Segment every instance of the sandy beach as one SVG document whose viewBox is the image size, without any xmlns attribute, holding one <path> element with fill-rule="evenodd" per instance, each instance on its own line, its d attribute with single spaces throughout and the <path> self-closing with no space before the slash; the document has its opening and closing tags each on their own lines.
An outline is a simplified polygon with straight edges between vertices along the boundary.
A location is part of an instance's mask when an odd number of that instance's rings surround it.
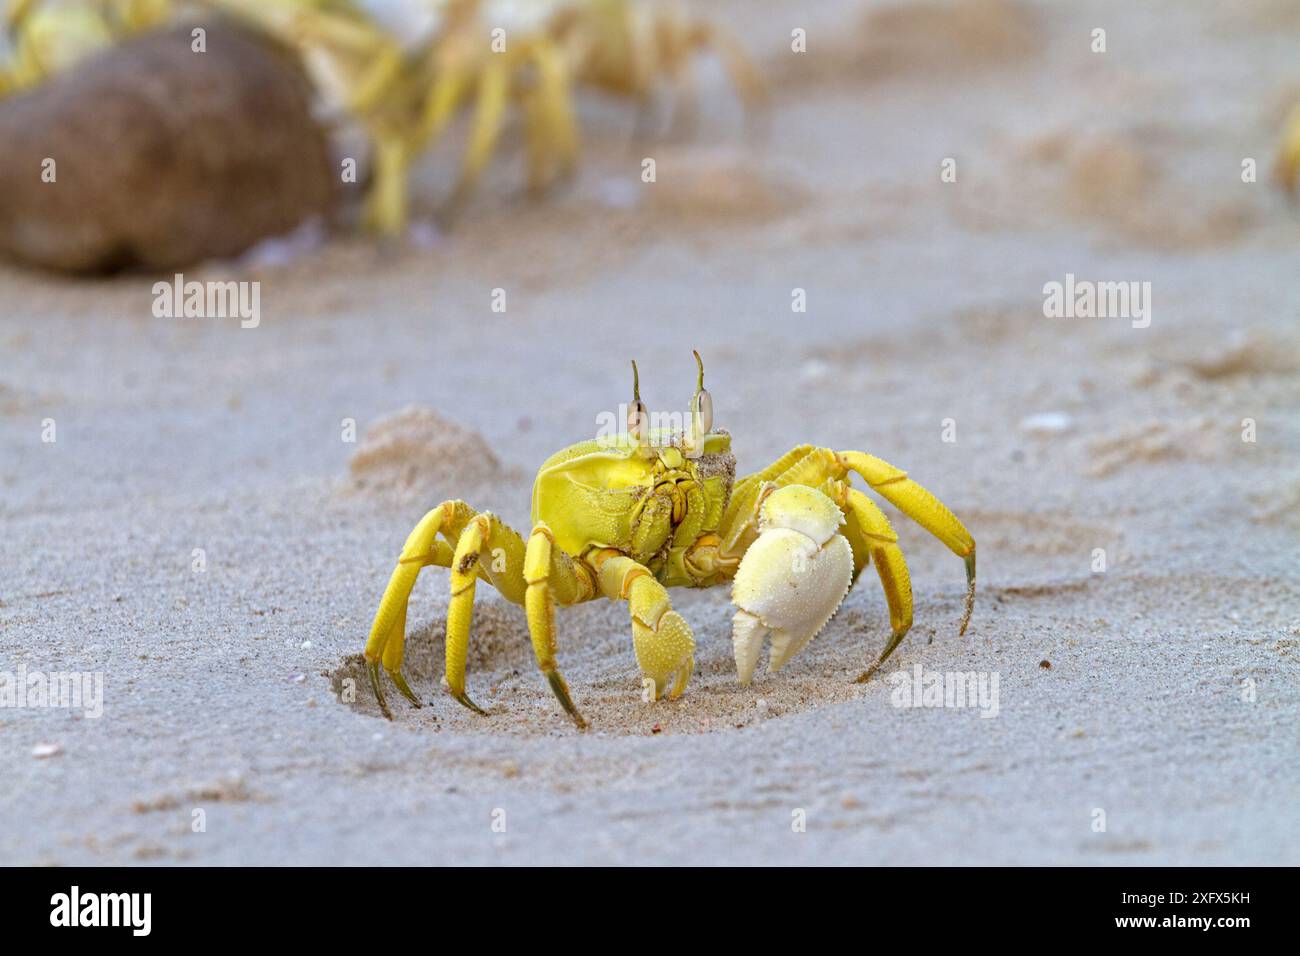
<svg viewBox="0 0 1300 956">
<path fill-rule="evenodd" d="M 428 155 L 415 184 L 416 229 L 408 242 L 382 245 L 348 232 L 290 258 L 196 265 L 185 278 L 260 282 L 260 320 L 154 317 L 153 274 L 80 281 L 0 265 L 0 671 L 102 674 L 102 716 L 62 707 L 0 707 L 0 864 L 1300 864 L 1300 214 L 1270 178 L 1281 121 L 1300 96 L 1300 7 L 1287 2 L 771 2 L 725 0 L 706 12 L 735 31 L 772 87 L 771 113 L 751 133 L 720 69 L 702 60 L 700 122 L 690 139 L 632 145 L 633 110 L 618 101 L 584 96 L 582 166 L 573 183 L 539 202 L 521 195 L 517 130 L 454 231 L 437 232 L 430 216 L 455 171 L 456 141 Z M 629 400 L 633 357 L 650 408 L 685 411 L 696 382 L 692 348 L 704 355 L 718 425 L 731 432 L 741 474 L 759 469 L 803 441 L 870 452 L 903 468 L 950 505 L 979 543 L 979 585 L 971 628 L 960 638 L 963 563 L 917 525 L 889 510 L 912 571 L 916 625 L 879 676 L 852 683 L 889 637 L 889 618 L 875 573 L 865 574 L 825 630 L 779 673 L 736 684 L 728 588 L 671 593 L 697 639 L 695 678 L 680 701 L 643 704 L 625 605 L 598 602 L 559 611 L 559 662 L 591 729 L 569 723 L 536 669 L 523 611 L 480 585 L 470 652 L 469 692 L 489 713 L 477 717 L 441 692 L 448 573 L 425 569 L 410 604 L 406 674 L 426 705 L 415 711 L 390 687 L 391 721 L 373 703 L 359 655 L 403 538 L 428 507 L 457 496 L 526 532 L 534 470 L 554 450 L 596 434 L 600 415 Z M 1138 282 L 1145 315 L 1045 315 L 1045 285 L 1070 282 Z M 918 673 L 997 675 L 997 708 L 899 706 L 897 690 Z M 807 53 L 790 52 L 793 29 L 807 31 Z M 656 159 L 656 182 L 641 181 L 643 157 Z"/>
</svg>

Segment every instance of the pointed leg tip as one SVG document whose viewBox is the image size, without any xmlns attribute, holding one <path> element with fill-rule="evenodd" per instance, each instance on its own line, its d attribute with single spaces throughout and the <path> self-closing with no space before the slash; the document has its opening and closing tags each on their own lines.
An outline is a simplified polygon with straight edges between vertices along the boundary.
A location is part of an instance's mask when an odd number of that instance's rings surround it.
<svg viewBox="0 0 1300 956">
<path fill-rule="evenodd" d="M 899 645 L 910 630 L 911 625 L 910 620 L 906 625 L 894 631 L 889 642 L 878 659 L 870 665 L 859 677 L 855 679 L 854 683 L 866 683 L 882 667 Z"/>
<path fill-rule="evenodd" d="M 965 558 L 968 586 L 963 617 L 959 631 L 959 636 L 964 636 L 972 616 L 975 596 L 976 582 L 976 553 L 973 547 L 971 551 Z"/>
<path fill-rule="evenodd" d="M 558 671 L 546 671 L 545 675 L 552 690 L 564 710 L 574 722 L 578 729 L 583 730 L 587 729 L 587 723 L 573 702 L 566 683 Z"/>
<path fill-rule="evenodd" d="M 421 708 L 422 704 L 409 685 L 400 671 L 388 671 L 389 677 L 405 698 L 417 709 Z"/>
<path fill-rule="evenodd" d="M 367 660 L 367 669 L 370 679 L 373 692 L 382 714 L 387 720 L 392 721 L 393 716 L 383 694 L 379 674 L 379 659 Z"/>
<path fill-rule="evenodd" d="M 473 701 L 464 690 L 456 690 L 446 683 L 444 677 L 444 688 L 450 696 L 463 706 L 475 713 L 483 716 L 487 716 L 487 712 Z"/>
<path fill-rule="evenodd" d="M 695 662 L 692 655 L 685 661 L 672 684 L 672 688 L 667 695 L 667 699 L 675 701 L 683 696 L 689 684 L 695 668 Z"/>
<path fill-rule="evenodd" d="M 964 636 L 967 630 L 973 615 L 974 595 L 974 588 L 972 583 L 967 595 L 965 606 L 959 629 L 959 636 Z"/>
</svg>

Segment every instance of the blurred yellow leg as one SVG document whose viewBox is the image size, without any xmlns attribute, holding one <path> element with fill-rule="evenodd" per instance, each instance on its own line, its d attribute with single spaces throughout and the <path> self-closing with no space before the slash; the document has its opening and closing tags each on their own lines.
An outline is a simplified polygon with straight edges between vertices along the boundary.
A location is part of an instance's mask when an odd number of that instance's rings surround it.
<svg viewBox="0 0 1300 956">
<path fill-rule="evenodd" d="M 912 625 L 913 605 L 910 577 L 904 556 L 897 544 L 897 536 L 885 515 L 876 504 L 863 493 L 847 487 L 841 506 L 845 514 L 845 535 L 855 552 L 855 563 L 860 548 L 875 564 L 889 609 L 891 625 L 891 638 L 877 660 L 857 678 L 858 683 L 868 680 L 897 647 Z"/>
<path fill-rule="evenodd" d="M 841 451 L 837 456 L 844 466 L 860 475 L 870 487 L 935 536 L 954 552 L 965 559 L 968 587 L 965 608 L 959 633 L 964 634 L 972 614 L 975 588 L 976 555 L 974 539 L 947 507 L 923 487 L 907 477 L 907 473 L 878 458 L 856 451 Z"/>
<path fill-rule="evenodd" d="M 1290 113 L 1285 124 L 1277 165 L 1277 175 L 1288 192 L 1294 193 L 1300 172 L 1300 106 L 1296 106 Z"/>
<path fill-rule="evenodd" d="M 453 219 L 472 193 L 495 148 L 501 130 L 509 92 L 509 62 L 504 54 L 490 54 L 479 78 L 475 111 L 459 180 L 443 211 L 443 219 Z"/>
<path fill-rule="evenodd" d="M 379 108 L 395 95 L 406 63 L 400 44 L 360 12 L 329 12 L 307 3 L 275 4 L 260 0 L 221 0 L 220 4 L 249 20 L 263 32 L 282 39 L 303 53 L 308 60 L 347 81 L 340 96 L 350 114 L 363 116 Z"/>
<path fill-rule="evenodd" d="M 362 114 L 383 104 L 384 100 L 393 95 L 395 85 L 401 74 L 404 64 L 400 49 L 386 45 L 371 55 L 365 69 L 352 92 L 348 110 L 358 114 Z"/>
<path fill-rule="evenodd" d="M 409 154 L 402 140 L 395 135 L 377 136 L 374 143 L 374 166 L 364 216 L 366 228 L 382 236 L 398 236 L 405 229 L 407 215 L 407 182 Z"/>
<path fill-rule="evenodd" d="M 434 66 L 435 80 L 426 97 L 413 140 L 417 150 L 422 150 L 439 137 L 462 106 L 470 88 L 470 77 L 463 67 L 448 57 Z"/>
<path fill-rule="evenodd" d="M 539 667 L 562 706 L 581 729 L 587 725 L 573 703 L 566 683 L 558 670 L 556 659 L 555 604 L 567 606 L 587 600 L 594 595 L 594 587 L 586 572 L 580 570 L 571 557 L 556 546 L 552 533 L 545 523 L 538 523 L 533 529 L 527 545 L 524 569 L 526 588 L 525 604 L 531 639 Z"/>
<path fill-rule="evenodd" d="M 672 610 L 667 591 L 650 570 L 627 556 L 609 549 L 595 554 L 599 591 L 610 600 L 627 600 L 631 616 L 635 654 L 643 676 L 643 684 L 653 701 L 665 696 L 672 700 L 683 693 L 693 672 L 694 641 L 690 627 L 681 615 Z M 670 691 L 666 688 L 674 673 L 677 677 Z"/>
<path fill-rule="evenodd" d="M 537 137 L 541 142 L 538 152 L 552 158 L 555 164 L 554 174 L 546 168 L 546 160 L 539 159 L 541 178 L 529 185 L 536 190 L 541 189 L 552 176 L 565 177 L 571 174 L 576 164 L 577 148 L 577 136 L 571 101 L 572 92 L 566 64 L 559 49 L 547 41 L 535 40 L 528 51 L 528 56 L 535 66 L 538 74 L 538 83 L 535 94 Z M 530 180 L 533 167 L 530 162 Z M 530 129 L 530 141 L 534 131 Z"/>
<path fill-rule="evenodd" d="M 156 25 L 169 18 L 172 12 L 172 4 L 167 0 L 128 0 L 122 12 L 122 21 L 129 32 L 136 32 Z"/>
</svg>

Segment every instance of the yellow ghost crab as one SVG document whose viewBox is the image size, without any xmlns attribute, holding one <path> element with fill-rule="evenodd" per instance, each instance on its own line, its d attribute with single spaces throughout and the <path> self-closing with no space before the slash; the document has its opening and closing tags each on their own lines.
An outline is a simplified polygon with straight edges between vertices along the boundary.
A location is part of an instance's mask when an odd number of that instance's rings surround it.
<svg viewBox="0 0 1300 956">
<path fill-rule="evenodd" d="M 893 529 L 879 506 L 849 482 L 853 474 L 965 559 L 968 589 L 959 633 L 964 634 L 972 612 L 975 583 L 975 539 L 940 501 L 895 466 L 863 453 L 800 444 L 761 471 L 736 480 L 730 434 L 713 426 L 712 399 L 703 386 L 703 363 L 695 352 L 700 371 L 687 428 L 650 429 L 636 371 L 626 431 L 573 444 L 551 456 L 540 468 L 532 490 L 532 530 L 526 540 L 490 512 L 478 512 L 461 500 L 447 500 L 427 513 L 408 536 L 374 620 L 364 652 L 373 688 L 384 714 L 391 717 L 381 688 L 380 664 L 410 703 L 420 705 L 401 673 L 408 599 L 423 566 L 450 567 L 450 599 L 446 621 L 444 689 L 465 707 L 484 713 L 465 693 L 466 664 L 476 583 L 485 580 L 509 600 L 524 607 L 537 663 L 563 708 L 581 728 L 586 725 L 557 666 L 555 609 L 602 597 L 629 603 L 634 651 L 646 700 L 673 699 L 684 693 L 694 668 L 694 638 L 685 618 L 672 609 L 667 588 L 732 584 L 734 655 L 740 684 L 749 685 L 765 638 L 770 634 L 769 671 L 775 672 L 822 630 L 867 565 L 875 563 L 889 609 L 892 634 L 879 658 L 856 679 L 866 681 L 892 653 L 912 625 L 912 597 L 908 569 Z"/>
</svg>

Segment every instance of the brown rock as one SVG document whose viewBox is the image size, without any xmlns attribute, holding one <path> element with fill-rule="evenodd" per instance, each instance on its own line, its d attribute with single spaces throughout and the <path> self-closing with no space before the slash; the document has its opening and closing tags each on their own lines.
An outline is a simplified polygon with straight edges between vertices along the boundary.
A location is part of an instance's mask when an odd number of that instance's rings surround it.
<svg viewBox="0 0 1300 956">
<path fill-rule="evenodd" d="M 308 218 L 328 213 L 334 192 L 328 136 L 310 115 L 311 87 L 292 56 L 246 30 L 220 23 L 206 23 L 206 52 L 191 51 L 191 25 L 127 39 L 28 92 L 0 102 L 0 252 L 32 265 L 73 272 L 169 269 L 210 258 L 235 256 L 262 239 L 288 232 Z M 55 160 L 55 182 L 42 182 L 44 159 Z"/>
</svg>

